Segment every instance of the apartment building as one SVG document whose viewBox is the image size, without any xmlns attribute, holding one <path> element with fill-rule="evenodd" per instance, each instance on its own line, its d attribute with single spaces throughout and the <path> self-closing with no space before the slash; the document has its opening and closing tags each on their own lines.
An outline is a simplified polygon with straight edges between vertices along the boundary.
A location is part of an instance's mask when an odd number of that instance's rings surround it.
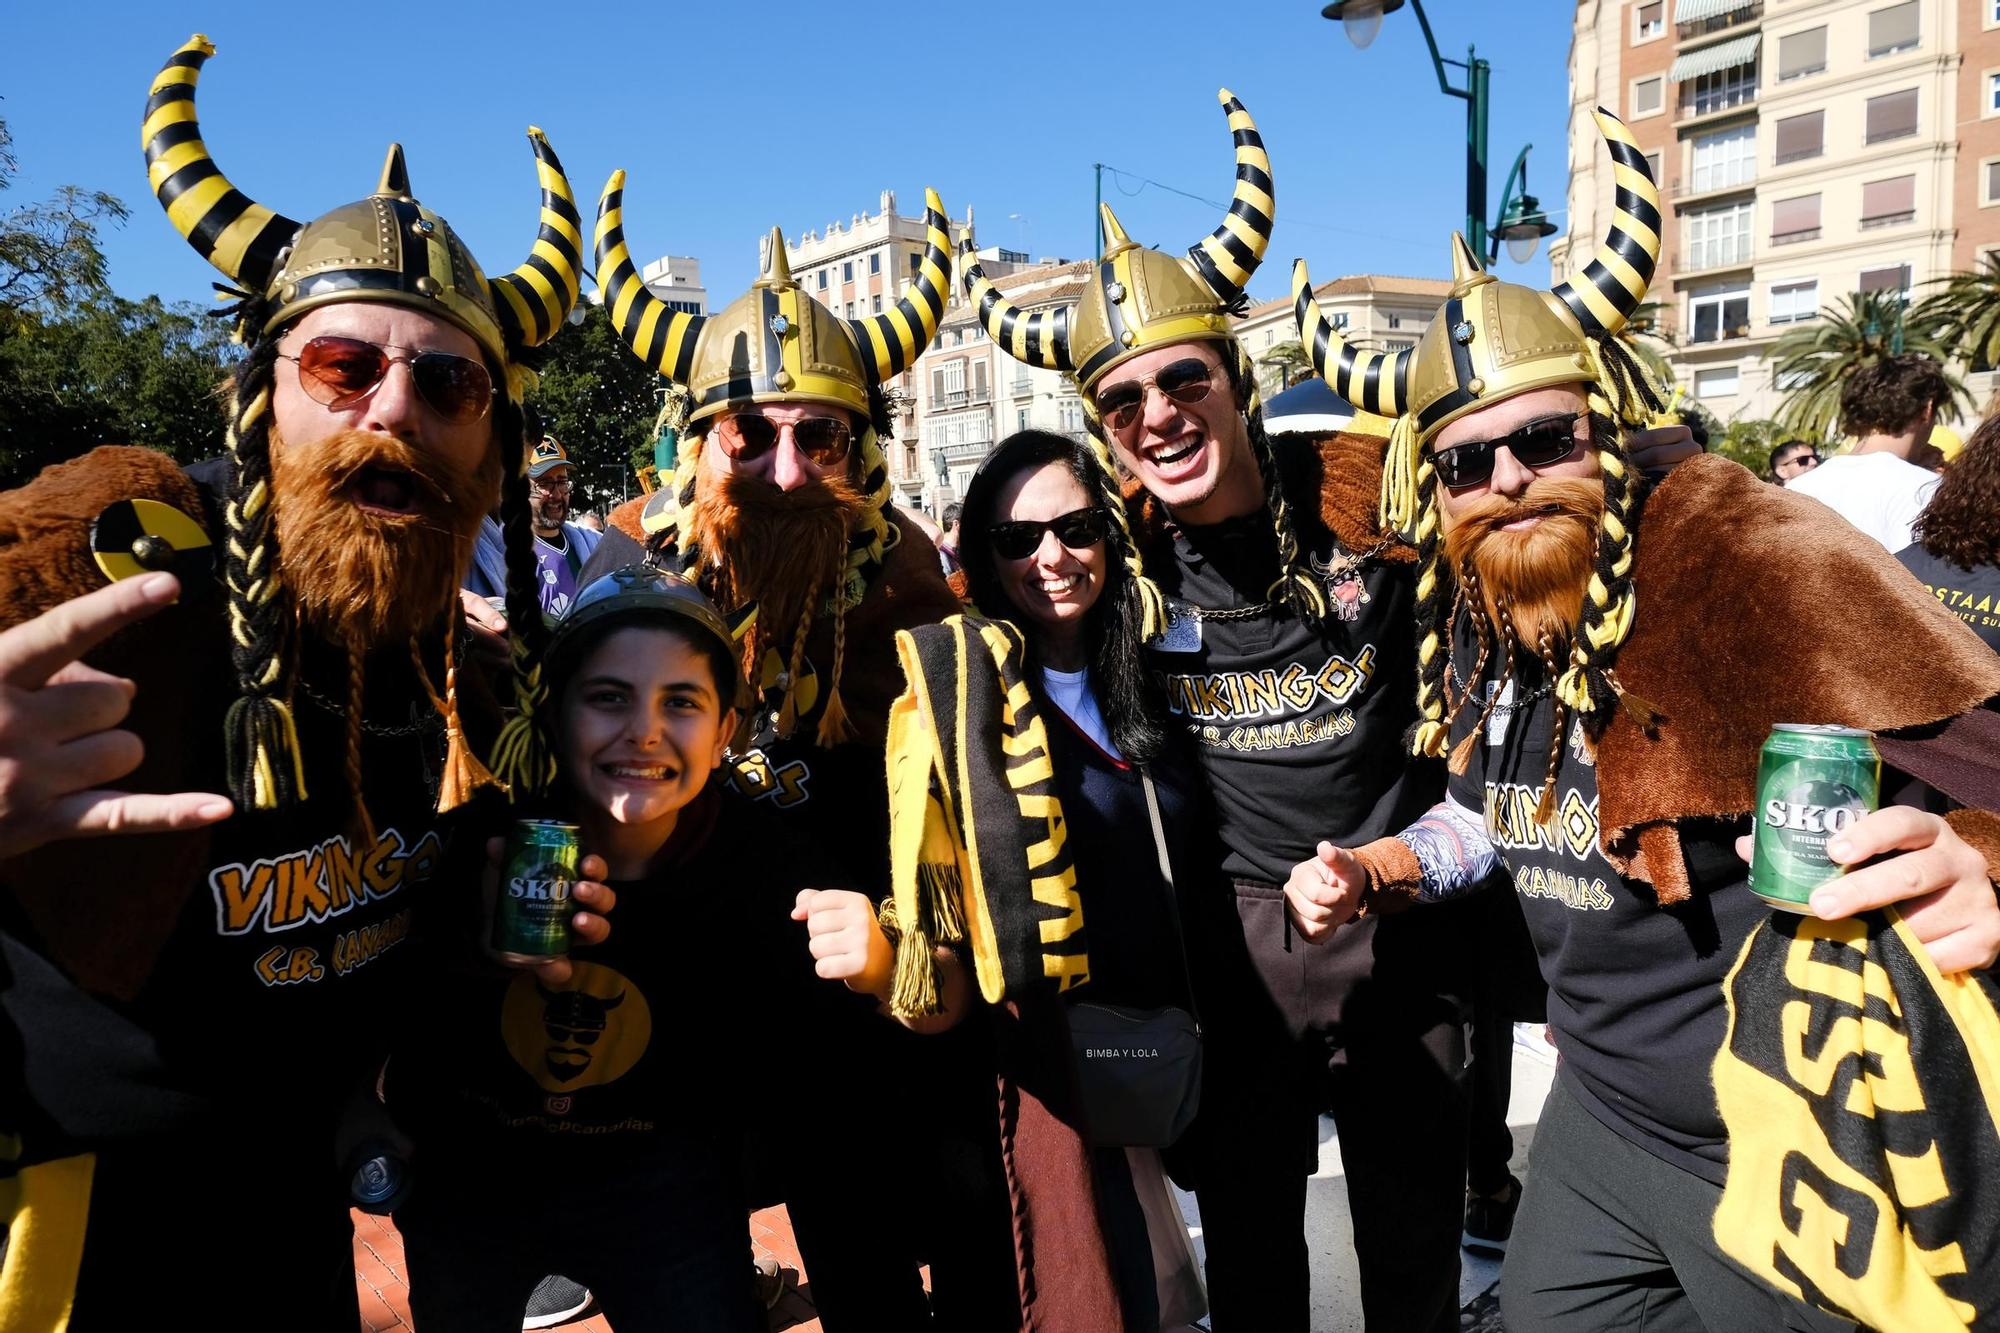
<svg viewBox="0 0 2000 1333">
<path fill-rule="evenodd" d="M 708 314 L 707 294 L 701 278 L 699 260 L 692 257 L 667 255 L 646 265 L 638 271 L 640 280 L 652 295 L 658 298 L 671 310 L 700 315 Z"/>
<path fill-rule="evenodd" d="M 1724 420 L 1773 417 L 1785 393 L 1773 380 L 1769 354 L 1780 336 L 1850 292 L 1890 291 L 1919 298 L 1930 283 L 2000 247 L 2000 0 L 1580 0 L 1570 56 L 1571 107 L 1569 230 L 1550 247 L 1554 277 L 1582 266 L 1609 227 L 1612 171 L 1588 115 L 1599 104 L 1620 113 L 1651 164 L 1662 194 L 1663 250 L 1646 311 L 1685 394 Z"/>
<path fill-rule="evenodd" d="M 1332 325 L 1364 349 L 1391 352 L 1413 348 L 1448 293 L 1451 284 L 1446 280 L 1367 274 L 1340 277 L 1314 287 L 1315 295 Z M 1255 365 L 1260 392 L 1267 398 L 1287 387 L 1281 380 L 1287 367 L 1264 359 L 1276 348 L 1299 339 L 1292 300 L 1289 296 L 1255 305 L 1236 323 L 1235 334 Z M 1294 370 L 1290 378 L 1295 384 L 1300 376 Z"/>
</svg>

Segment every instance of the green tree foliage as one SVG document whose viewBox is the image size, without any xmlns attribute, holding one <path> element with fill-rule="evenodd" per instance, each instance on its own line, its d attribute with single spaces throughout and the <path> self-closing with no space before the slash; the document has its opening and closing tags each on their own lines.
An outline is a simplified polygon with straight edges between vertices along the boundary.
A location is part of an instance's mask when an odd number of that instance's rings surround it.
<svg viewBox="0 0 2000 1333">
<path fill-rule="evenodd" d="M 1932 294 L 1919 303 L 1912 316 L 1934 330 L 1936 337 L 1956 350 L 1959 359 L 1976 371 L 2000 366 L 2000 255 L 1987 255 L 1976 270 L 1949 275 Z"/>
<path fill-rule="evenodd" d="M 222 452 L 225 422 L 219 391 L 237 354 L 224 323 L 191 304 L 167 305 L 154 296 L 136 302 L 105 295 L 47 319 L 27 315 L 0 337 L 0 488 L 20 485 L 41 469 L 107 442 L 150 445 L 189 463 Z"/>
<path fill-rule="evenodd" d="M 1283 391 L 1301 382 L 1310 376 L 1311 368 L 1308 357 L 1298 338 L 1277 343 L 1256 359 L 1258 364 L 1275 368 L 1279 377 L 1278 391 Z"/>
<path fill-rule="evenodd" d="M 652 448 L 664 381 L 625 347 L 602 305 L 584 303 L 582 323 L 564 326 L 546 346 L 547 357 L 530 404 L 540 414 L 542 430 L 561 441 L 572 461 L 572 479 L 579 492 L 574 508 L 607 508 L 628 492 L 637 494 L 636 468 L 652 463 Z"/>
<path fill-rule="evenodd" d="M 1909 309 L 1895 291 L 1851 293 L 1821 311 L 1819 318 L 1787 333 L 1772 350 L 1774 383 L 1787 394 L 1777 419 L 1790 433 L 1818 442 L 1830 441 L 1837 431 L 1840 393 L 1851 373 L 1898 351 L 1928 355 L 1940 363 L 1957 405 L 1969 412 L 1973 406 L 1970 392 L 1950 368 L 1955 349 L 1921 308 Z"/>
<path fill-rule="evenodd" d="M 1709 451 L 1731 458 L 1762 477 L 1768 477 L 1769 453 L 1782 442 L 1794 436 L 1778 422 L 1764 419 L 1748 419 L 1729 422 L 1719 434 L 1711 435 Z"/>
</svg>

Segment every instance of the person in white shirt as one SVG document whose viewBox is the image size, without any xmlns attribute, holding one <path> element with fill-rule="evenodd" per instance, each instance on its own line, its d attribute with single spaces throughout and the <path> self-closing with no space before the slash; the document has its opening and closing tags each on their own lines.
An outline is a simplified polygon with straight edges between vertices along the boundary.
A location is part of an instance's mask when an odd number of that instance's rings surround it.
<svg viewBox="0 0 2000 1333">
<path fill-rule="evenodd" d="M 1912 524 L 1924 509 L 1937 482 L 1936 474 L 1910 460 L 1929 452 L 1927 444 L 1938 408 L 1949 402 L 1950 390 L 1938 363 L 1921 354 L 1904 354 L 1883 359 L 1852 374 L 1841 395 L 1842 428 L 1859 441 L 1850 453 L 1826 459 L 1818 466 L 1787 481 L 1787 488 L 1818 499 L 1893 553 L 1910 545 Z"/>
</svg>

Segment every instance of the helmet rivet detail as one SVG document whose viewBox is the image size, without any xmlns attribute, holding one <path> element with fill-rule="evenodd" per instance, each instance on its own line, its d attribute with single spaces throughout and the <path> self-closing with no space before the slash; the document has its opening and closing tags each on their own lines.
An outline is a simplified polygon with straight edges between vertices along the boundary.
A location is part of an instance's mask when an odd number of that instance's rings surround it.
<svg viewBox="0 0 2000 1333">
<path fill-rule="evenodd" d="M 130 548 L 133 559 L 142 567 L 149 570 L 167 570 L 173 567 L 174 547 L 164 538 L 154 534 L 144 534 L 134 539 Z"/>
<path fill-rule="evenodd" d="M 1474 326 L 1468 321 L 1461 321 L 1452 327 L 1451 333 L 1454 340 L 1461 345 L 1468 345 L 1473 341 L 1475 334 Z"/>
<path fill-rule="evenodd" d="M 773 376 L 773 381 L 776 387 L 782 390 L 793 388 L 794 379 L 788 370 L 779 369 Z"/>
<path fill-rule="evenodd" d="M 1589 359 L 1587 353 L 1579 352 L 1574 355 L 1574 360 L 1579 369 L 1589 369 Z"/>
<path fill-rule="evenodd" d="M 279 294 L 281 302 L 288 303 L 296 299 L 298 288 L 296 283 L 286 283 Z"/>
<path fill-rule="evenodd" d="M 791 324 L 787 316 L 779 314 L 770 318 L 769 327 L 775 336 L 782 338 L 790 331 Z"/>
<path fill-rule="evenodd" d="M 1124 301 L 1126 294 L 1126 289 L 1123 284 L 1115 281 L 1106 286 L 1105 292 L 1108 299 L 1114 303 Z"/>
<path fill-rule="evenodd" d="M 436 225 L 431 219 L 421 218 L 412 223 L 412 229 L 417 235 L 427 237 L 433 235 L 436 230 Z"/>
<path fill-rule="evenodd" d="M 438 296 L 441 290 L 440 284 L 429 275 L 424 275 L 417 278 L 414 284 L 416 290 L 423 295 L 434 297 Z"/>
<path fill-rule="evenodd" d="M 1471 395 L 1476 397 L 1482 394 L 1486 386 L 1482 377 L 1474 377 L 1466 384 L 1466 391 Z"/>
<path fill-rule="evenodd" d="M 1128 329 L 1121 334 L 1121 343 L 1125 346 L 1130 347 L 1136 343 L 1136 336 L 1134 332 Z"/>
</svg>

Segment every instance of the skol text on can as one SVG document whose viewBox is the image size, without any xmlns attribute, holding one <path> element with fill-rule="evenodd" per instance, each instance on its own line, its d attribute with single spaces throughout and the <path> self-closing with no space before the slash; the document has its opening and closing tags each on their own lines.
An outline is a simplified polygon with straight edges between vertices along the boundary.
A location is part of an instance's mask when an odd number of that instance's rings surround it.
<svg viewBox="0 0 2000 1333">
<path fill-rule="evenodd" d="M 552 821 L 516 820 L 510 829 L 494 913 L 491 948 L 496 957 L 509 963 L 532 964 L 567 956 L 571 943 L 570 918 L 574 910 L 572 897 L 580 856 L 577 825 Z"/>
<path fill-rule="evenodd" d="M 1827 842 L 1879 805 L 1880 757 L 1869 732 L 1833 725 L 1777 724 L 1762 749 L 1757 780 L 1758 810 L 1749 883 L 1751 890 L 1774 907 L 1804 914 L 1812 891 L 1845 871 L 1827 855 Z"/>
</svg>

